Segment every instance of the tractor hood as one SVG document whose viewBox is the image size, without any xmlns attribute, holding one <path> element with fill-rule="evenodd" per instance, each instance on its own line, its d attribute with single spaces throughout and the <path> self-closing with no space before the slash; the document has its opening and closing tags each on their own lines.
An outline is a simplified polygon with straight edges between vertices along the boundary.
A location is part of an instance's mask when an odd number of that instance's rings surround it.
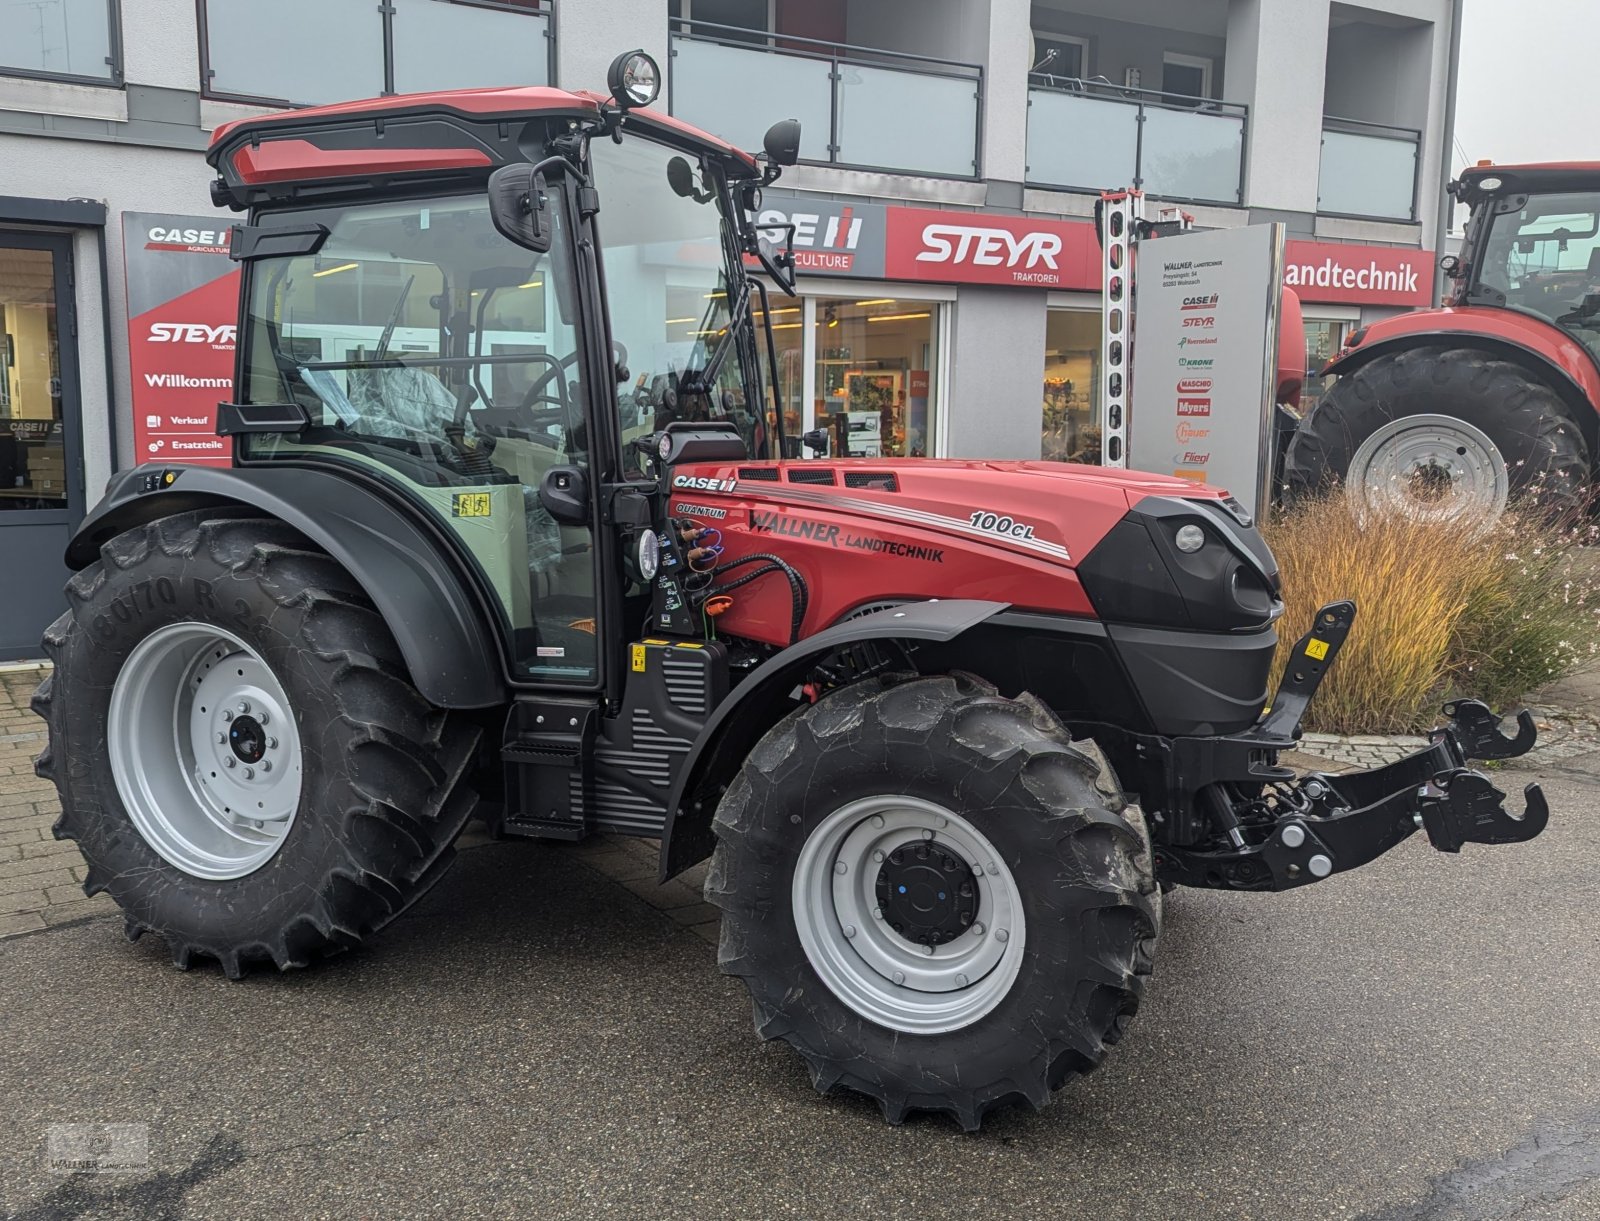
<svg viewBox="0 0 1600 1221">
<path fill-rule="evenodd" d="M 1245 615 L 1259 622 L 1277 596 L 1277 567 L 1242 507 L 1223 491 L 1168 476 L 1044 462 L 824 459 L 780 462 L 707 462 L 672 468 L 670 514 L 681 523 L 716 533 L 724 564 L 755 553 L 776 556 L 799 571 L 812 591 L 806 630 L 815 630 L 862 606 L 885 600 L 950 597 L 988 598 L 1039 611 L 1186 627 L 1217 626 L 1198 601 L 1233 603 L 1236 570 L 1247 570 L 1261 605 Z M 753 619 L 776 619 L 788 605 L 784 592 L 770 586 L 738 606 L 746 633 L 765 638 Z M 1176 531 L 1186 524 L 1200 525 L 1211 544 L 1192 556 L 1176 548 Z M 1231 611 L 1226 627 L 1244 622 Z"/>
</svg>

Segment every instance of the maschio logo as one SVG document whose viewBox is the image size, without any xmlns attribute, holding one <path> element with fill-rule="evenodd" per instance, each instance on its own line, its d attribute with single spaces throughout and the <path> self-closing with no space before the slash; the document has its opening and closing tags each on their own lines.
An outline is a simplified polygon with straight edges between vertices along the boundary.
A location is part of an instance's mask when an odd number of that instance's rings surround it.
<svg viewBox="0 0 1600 1221">
<path fill-rule="evenodd" d="M 1002 228 L 934 223 L 925 226 L 922 231 L 923 248 L 913 257 L 920 262 L 965 264 L 1027 270 L 1042 266 L 1059 272 L 1057 257 L 1062 251 L 1063 241 L 1058 234 L 1037 231 L 1017 234 Z"/>
<path fill-rule="evenodd" d="M 1212 400 L 1208 397 L 1179 397 L 1176 406 L 1176 414 L 1180 416 L 1209 416 L 1211 412 L 1211 404 Z"/>
<path fill-rule="evenodd" d="M 1179 395 L 1194 394 L 1207 394 L 1213 387 L 1213 378 L 1187 378 L 1179 381 L 1176 388 Z"/>
<path fill-rule="evenodd" d="M 1207 311 L 1215 309 L 1219 301 L 1218 293 L 1208 295 L 1184 297 L 1181 309 L 1184 311 Z"/>
<path fill-rule="evenodd" d="M 232 324 L 211 325 L 191 323 L 152 323 L 147 340 L 152 342 L 209 344 L 214 347 L 231 346 L 235 343 L 236 327 Z"/>
<path fill-rule="evenodd" d="M 1197 427 L 1191 424 L 1186 420 L 1180 420 L 1175 430 L 1175 439 L 1182 444 L 1187 444 L 1193 441 L 1207 439 L 1212 431 L 1208 428 Z"/>
</svg>

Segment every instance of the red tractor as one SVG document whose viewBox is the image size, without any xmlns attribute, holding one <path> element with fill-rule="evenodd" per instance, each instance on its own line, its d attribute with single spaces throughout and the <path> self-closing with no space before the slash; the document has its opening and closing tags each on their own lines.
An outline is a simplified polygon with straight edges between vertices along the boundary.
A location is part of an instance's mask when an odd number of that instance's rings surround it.
<svg viewBox="0 0 1600 1221">
<path fill-rule="evenodd" d="M 1600 163 L 1509 166 L 1482 165 L 1465 171 L 1450 192 L 1471 210 L 1461 255 L 1443 263 L 1455 285 L 1448 306 L 1398 316 L 1355 331 L 1324 372 L 1339 378 L 1298 428 L 1288 448 L 1285 477 L 1291 496 L 1342 481 L 1358 511 L 1389 506 L 1432 521 L 1499 513 L 1510 497 L 1526 495 L 1558 511 L 1584 504 L 1595 475 L 1600 401 Z"/>
<path fill-rule="evenodd" d="M 1278 761 L 1355 617 L 1349 602 L 1323 609 L 1266 713 L 1280 602 L 1278 569 L 1244 509 L 1224 492 L 1171 478 L 1032 462 L 795 459 L 776 402 L 768 283 L 792 290 L 791 235 L 756 227 L 761 188 L 797 157 L 798 124 L 776 124 L 759 158 L 651 109 L 656 66 L 638 52 L 613 64 L 610 96 L 523 87 L 391 97 L 249 119 L 218 129 L 209 154 L 217 202 L 249 213 L 231 241 L 243 275 L 235 392 L 218 425 L 238 443 L 231 469 L 148 465 L 118 474 L 70 546 L 69 610 L 44 637 L 55 668 L 34 699 L 50 730 L 37 770 L 60 788 L 59 836 L 76 839 L 88 864 L 85 888 L 117 899 L 130 937 L 158 933 L 181 968 L 208 957 L 234 978 L 256 962 L 287 970 L 358 945 L 428 891 L 474 815 L 504 835 L 572 841 L 601 831 L 661 839 L 663 878 L 711 856 L 706 895 L 723 910 L 719 964 L 749 986 L 760 1035 L 794 1044 L 822 1090 L 839 1085 L 874 1097 L 892 1122 L 918 1108 L 949 1112 L 970 1129 L 999 1104 L 1045 1105 L 1052 1090 L 1098 1063 L 1138 1008 L 1160 931 L 1164 887 L 1282 891 L 1361 866 L 1423 827 L 1436 849 L 1532 839 L 1549 817 L 1536 786 L 1518 817 L 1469 759 L 1521 754 L 1534 740 L 1526 713 L 1511 738 L 1482 704 L 1461 701 L 1419 754 L 1373 773 L 1300 776 Z"/>
</svg>

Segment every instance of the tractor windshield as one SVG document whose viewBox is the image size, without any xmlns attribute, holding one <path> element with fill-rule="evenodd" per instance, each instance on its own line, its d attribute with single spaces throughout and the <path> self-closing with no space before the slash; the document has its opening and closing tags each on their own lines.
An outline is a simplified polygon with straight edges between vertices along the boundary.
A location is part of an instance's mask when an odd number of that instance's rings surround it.
<svg viewBox="0 0 1600 1221">
<path fill-rule="evenodd" d="M 1600 351 L 1600 195 L 1590 191 L 1530 196 L 1524 208 L 1490 217 L 1477 279 L 1480 285 L 1504 296 L 1506 305 L 1533 313 L 1572 332 L 1593 351 Z"/>
<path fill-rule="evenodd" d="M 620 143 L 596 139 L 589 150 L 602 206 L 597 222 L 602 242 L 612 335 L 625 354 L 630 377 L 620 388 L 619 411 L 658 431 L 673 421 L 727 421 L 737 427 L 753 455 L 765 449 L 765 422 L 759 399 L 759 377 L 743 268 L 723 226 L 725 188 L 715 169 L 645 139 L 625 137 Z"/>
</svg>

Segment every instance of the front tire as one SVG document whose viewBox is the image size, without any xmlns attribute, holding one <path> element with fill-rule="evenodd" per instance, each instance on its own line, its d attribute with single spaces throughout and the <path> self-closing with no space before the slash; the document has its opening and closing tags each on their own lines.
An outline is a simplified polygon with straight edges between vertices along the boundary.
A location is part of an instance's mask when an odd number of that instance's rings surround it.
<svg viewBox="0 0 1600 1221">
<path fill-rule="evenodd" d="M 1523 498 L 1555 514 L 1581 506 L 1590 484 L 1588 445 L 1557 393 L 1521 367 L 1470 348 L 1423 347 L 1377 357 L 1337 380 L 1291 437 L 1284 472 L 1289 498 L 1298 499 L 1341 484 L 1357 516 L 1396 510 L 1410 519 L 1438 523 L 1499 517 L 1509 498 Z"/>
<path fill-rule="evenodd" d="M 1053 1090 L 1097 1065 L 1137 1011 L 1159 932 L 1159 900 L 1139 811 L 1096 786 L 1103 766 L 1075 746 L 1049 711 L 1030 697 L 1005 700 L 983 681 L 960 675 L 857 683 L 785 718 L 754 749 L 719 806 L 707 897 L 724 911 L 718 964 L 748 986 L 760 1036 L 785 1039 L 803 1055 L 818 1090 L 841 1086 L 874 1098 L 891 1123 L 918 1109 L 949 1112 L 970 1131 L 996 1106 L 1019 1101 L 1042 1108 Z"/>
<path fill-rule="evenodd" d="M 179 968 L 209 955 L 234 979 L 255 959 L 286 969 L 358 943 L 407 908 L 438 878 L 477 799 L 462 781 L 477 746 L 477 730 L 430 706 L 411 685 L 392 635 L 348 573 L 283 523 L 187 512 L 118 535 L 67 585 L 69 611 L 48 629 L 43 643 L 55 666 L 32 702 L 50 731 L 35 771 L 56 783 L 63 810 L 54 835 L 76 840 L 87 864 L 85 893 L 109 892 L 123 910 L 130 940 L 149 930 L 164 937 Z"/>
</svg>

